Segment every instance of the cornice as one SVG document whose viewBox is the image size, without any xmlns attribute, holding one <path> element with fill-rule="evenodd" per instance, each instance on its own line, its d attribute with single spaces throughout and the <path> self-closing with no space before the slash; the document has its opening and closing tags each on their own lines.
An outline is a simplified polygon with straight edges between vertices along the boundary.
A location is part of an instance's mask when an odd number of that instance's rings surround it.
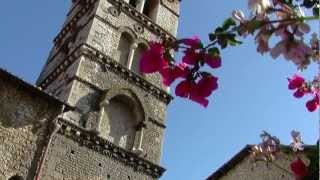
<svg viewBox="0 0 320 180">
<path fill-rule="evenodd" d="M 65 72 L 67 68 L 82 56 L 88 57 L 91 60 L 97 61 L 98 63 L 102 64 L 105 68 L 127 80 L 137 86 L 144 90 L 158 99 L 162 101 L 168 105 L 173 98 L 170 94 L 149 82 L 142 77 L 136 74 L 119 63 L 110 57 L 105 55 L 101 52 L 95 48 L 87 44 L 83 44 L 79 46 L 47 76 L 43 81 L 38 84 L 42 89 L 46 89 L 61 73 Z"/>
<path fill-rule="evenodd" d="M 72 123 L 62 119 L 59 119 L 58 122 L 61 126 L 61 127 L 58 133 L 78 143 L 82 146 L 84 146 L 103 155 L 113 159 L 124 164 L 124 165 L 128 166 L 132 168 L 136 171 L 143 173 L 150 176 L 154 178 L 160 178 L 165 171 L 165 169 L 151 162 L 140 157 L 135 154 L 117 146 L 106 140 L 100 137 L 95 133 L 79 127 Z"/>
</svg>

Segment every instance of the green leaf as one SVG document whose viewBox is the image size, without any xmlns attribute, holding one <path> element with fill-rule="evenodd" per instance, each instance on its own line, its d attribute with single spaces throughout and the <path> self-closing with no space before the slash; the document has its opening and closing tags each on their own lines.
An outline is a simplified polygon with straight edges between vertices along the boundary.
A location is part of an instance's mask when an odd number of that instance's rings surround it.
<svg viewBox="0 0 320 180">
<path fill-rule="evenodd" d="M 204 71 L 203 71 L 199 73 L 202 75 L 200 76 L 204 77 L 208 76 L 212 76 L 212 74 L 208 72 Z"/>
<path fill-rule="evenodd" d="M 215 29 L 215 33 L 220 33 L 225 31 L 223 28 L 219 27 Z"/>
<path fill-rule="evenodd" d="M 209 55 L 214 57 L 215 56 L 219 56 L 220 55 L 220 51 L 217 47 L 213 47 L 213 48 L 208 49 L 208 53 Z"/>
<path fill-rule="evenodd" d="M 211 41 L 215 41 L 217 37 L 214 33 L 210 33 L 209 36 L 209 40 Z"/>
<path fill-rule="evenodd" d="M 218 43 L 221 47 L 221 49 L 225 49 L 227 47 L 228 43 L 228 39 L 224 39 L 226 38 L 223 39 L 219 39 Z"/>
<path fill-rule="evenodd" d="M 293 5 L 293 0 L 285 0 L 284 3 L 291 6 Z"/>
<path fill-rule="evenodd" d="M 316 16 L 320 17 L 320 5 L 317 7 L 316 5 L 313 9 L 313 15 Z"/>
<path fill-rule="evenodd" d="M 167 48 L 165 51 L 165 54 L 164 54 L 166 58 L 166 60 L 167 58 L 169 62 L 167 63 L 174 64 L 175 62 L 175 60 L 172 56 L 169 50 Z"/>
<path fill-rule="evenodd" d="M 231 26 L 235 26 L 236 24 L 236 22 L 231 18 L 229 18 L 225 20 L 223 24 L 222 29 L 226 30 L 230 28 Z"/>
<path fill-rule="evenodd" d="M 236 38 L 232 38 L 230 39 L 229 39 L 228 43 L 233 46 L 236 46 L 242 44 L 242 42 L 237 40 Z"/>
<path fill-rule="evenodd" d="M 263 21 L 257 20 L 254 20 L 250 21 L 245 25 L 248 32 L 252 34 L 263 25 Z"/>
</svg>

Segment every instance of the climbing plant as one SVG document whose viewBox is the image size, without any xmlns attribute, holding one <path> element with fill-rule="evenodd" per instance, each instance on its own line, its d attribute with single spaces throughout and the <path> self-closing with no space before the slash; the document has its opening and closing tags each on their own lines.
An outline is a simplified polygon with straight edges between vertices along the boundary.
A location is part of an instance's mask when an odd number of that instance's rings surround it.
<svg viewBox="0 0 320 180">
<path fill-rule="evenodd" d="M 161 74 L 164 85 L 169 86 L 176 80 L 179 82 L 175 89 L 176 96 L 189 99 L 200 104 L 206 108 L 208 105 L 208 98 L 214 91 L 218 89 L 218 77 L 214 76 L 212 71 L 204 70 L 206 65 L 212 70 L 221 67 L 222 62 L 221 51 L 227 49 L 231 46 L 238 46 L 242 44 L 241 40 L 249 36 L 254 36 L 255 42 L 257 46 L 257 52 L 263 54 L 269 53 L 272 58 L 279 58 L 280 56 L 296 65 L 298 72 L 308 68 L 310 64 L 317 63 L 320 67 L 319 39 L 317 33 L 313 32 L 309 24 L 312 21 L 319 21 L 320 16 L 319 11 L 320 7 L 319 0 L 249 0 L 248 3 L 251 13 L 247 18 L 241 10 L 234 10 L 231 17 L 226 19 L 221 26 L 217 27 L 213 32 L 209 33 L 208 39 L 209 43 L 205 44 L 196 36 L 171 42 L 164 41 L 160 42 L 150 42 L 150 49 L 144 53 L 140 62 L 140 70 L 145 74 L 157 72 Z M 312 112 L 319 108 L 320 85 L 319 87 L 320 77 L 319 73 L 312 81 L 306 81 L 302 76 L 295 74 L 289 79 L 289 89 L 294 91 L 294 97 L 299 98 L 309 95 L 311 98 L 306 104 L 307 109 Z M 183 56 L 181 60 L 174 59 L 172 55 L 172 51 L 182 52 Z M 270 39 L 273 37 L 278 41 L 271 46 Z"/>
<path fill-rule="evenodd" d="M 238 46 L 242 44 L 241 40 L 250 36 L 254 36 L 255 43 L 257 46 L 256 51 L 261 54 L 269 54 L 274 60 L 281 56 L 286 60 L 292 63 L 297 67 L 297 71 L 302 71 L 308 68 L 312 64 L 317 64 L 320 71 L 320 41 L 317 32 L 320 32 L 320 5 L 319 0 L 248 0 L 248 4 L 250 11 L 250 15 L 246 16 L 241 10 L 234 10 L 229 18 L 224 21 L 222 25 L 214 29 L 208 36 L 208 44 L 205 44 L 196 36 L 190 38 L 180 39 L 174 42 L 160 41 L 162 42 L 150 42 L 150 48 L 143 55 L 140 62 L 140 70 L 145 74 L 158 72 L 162 76 L 162 81 L 165 86 L 169 86 L 175 81 L 179 81 L 175 89 L 175 95 L 179 97 L 186 98 L 198 103 L 204 107 L 208 106 L 208 98 L 214 91 L 218 89 L 218 77 L 213 75 L 213 70 L 221 67 L 222 61 L 221 51 L 227 49 L 232 46 Z M 290 165 L 290 172 L 297 180 L 308 179 L 319 179 L 319 161 L 318 156 L 319 151 L 318 146 L 315 146 L 314 152 L 307 155 L 310 161 L 308 168 L 298 153 L 305 149 L 299 132 L 293 131 L 291 134 L 293 139 L 291 146 L 295 156 Z M 294 91 L 294 97 L 299 98 L 306 96 L 311 96 L 310 100 L 306 102 L 306 108 L 311 112 L 316 111 L 320 105 L 320 72 L 314 76 L 313 80 L 307 81 L 298 72 L 288 79 L 288 89 Z M 261 136 L 263 142 L 252 147 L 252 155 L 255 159 L 259 159 L 267 162 L 271 162 L 275 160 L 277 153 L 281 151 L 280 141 L 275 137 L 265 132 Z M 174 51 L 183 53 L 182 60 L 176 60 L 172 55 Z M 319 21 L 319 27 L 313 31 L 310 25 L 310 21 Z M 271 38 L 276 39 L 276 43 L 271 43 Z"/>
</svg>

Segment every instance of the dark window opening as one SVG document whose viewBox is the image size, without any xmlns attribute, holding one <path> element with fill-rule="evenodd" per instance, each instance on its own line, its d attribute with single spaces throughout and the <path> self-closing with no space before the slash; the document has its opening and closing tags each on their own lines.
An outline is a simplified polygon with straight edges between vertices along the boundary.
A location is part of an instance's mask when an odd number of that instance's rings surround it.
<svg viewBox="0 0 320 180">
<path fill-rule="evenodd" d="M 71 150 L 71 154 L 74 154 L 76 152 L 73 150 Z"/>
<path fill-rule="evenodd" d="M 137 6 L 137 0 L 130 0 L 129 3 L 130 5 L 136 8 Z"/>
<path fill-rule="evenodd" d="M 143 15 L 144 14 L 149 17 L 154 21 L 156 21 L 157 11 L 158 13 L 159 0 L 146 0 L 143 11 Z"/>
<path fill-rule="evenodd" d="M 133 103 L 130 99 L 125 97 L 126 96 L 116 96 L 110 100 L 107 108 L 106 109 L 107 118 L 109 119 L 109 125 L 110 131 L 108 132 L 108 136 L 111 142 L 119 146 L 128 150 L 131 150 L 134 144 L 135 134 L 136 133 L 135 128 L 137 122 L 136 122 L 138 118 L 136 114 L 135 113 Z"/>
<path fill-rule="evenodd" d="M 120 40 L 118 47 L 118 51 L 119 61 L 121 65 L 127 66 L 130 50 L 131 46 L 133 42 L 133 38 L 126 32 L 121 35 Z"/>
<path fill-rule="evenodd" d="M 16 175 L 11 177 L 7 180 L 24 180 L 23 177 Z"/>
<path fill-rule="evenodd" d="M 135 51 L 135 52 L 131 68 L 132 71 L 138 74 L 141 74 L 140 69 L 140 60 L 144 51 L 148 49 L 148 47 L 147 46 L 143 44 L 139 44 L 136 50 Z"/>
</svg>

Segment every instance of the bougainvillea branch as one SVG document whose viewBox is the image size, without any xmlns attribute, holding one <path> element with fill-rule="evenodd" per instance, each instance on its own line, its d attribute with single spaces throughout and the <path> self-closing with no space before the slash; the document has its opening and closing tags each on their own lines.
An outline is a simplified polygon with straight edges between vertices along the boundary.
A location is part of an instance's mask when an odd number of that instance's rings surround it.
<svg viewBox="0 0 320 180">
<path fill-rule="evenodd" d="M 144 73 L 153 73 L 158 72 L 162 76 L 163 84 L 169 86 L 175 81 L 179 79 L 180 81 L 177 86 L 175 92 L 177 96 L 189 99 L 200 104 L 206 108 L 208 104 L 208 98 L 214 91 L 218 89 L 218 78 L 212 74 L 212 70 L 221 67 L 222 63 L 221 50 L 228 48 L 230 46 L 236 46 L 242 44 L 239 38 L 245 38 L 249 35 L 255 36 L 255 42 L 257 45 L 257 52 L 263 54 L 270 53 L 271 57 L 275 59 L 281 56 L 296 65 L 298 70 L 304 70 L 312 63 L 318 63 L 320 68 L 319 38 L 317 34 L 313 32 L 310 43 L 306 43 L 305 36 L 312 31 L 307 22 L 320 19 L 319 8 L 320 10 L 319 0 L 306 0 L 302 1 L 296 0 L 249 0 L 248 4 L 251 14 L 246 18 L 245 14 L 240 10 L 236 10 L 232 12 L 232 16 L 224 21 L 222 25 L 209 34 L 209 43 L 206 45 L 196 36 L 189 38 L 177 40 L 176 42 L 151 42 L 149 50 L 143 55 L 140 65 L 140 70 Z M 300 98 L 307 94 L 313 97 L 306 104 L 308 111 L 314 111 L 319 108 L 319 75 L 312 82 L 307 82 L 301 77 L 297 75 L 289 79 L 289 90 L 295 90 L 294 96 Z M 172 55 L 174 51 L 183 53 L 183 57 L 180 61 L 176 61 Z M 270 42 L 271 37 L 276 37 L 279 41 L 270 48 Z M 292 86 L 298 80 L 300 84 Z M 305 12 L 310 13 L 305 17 Z M 299 81 L 303 79 L 303 83 Z"/>
</svg>

